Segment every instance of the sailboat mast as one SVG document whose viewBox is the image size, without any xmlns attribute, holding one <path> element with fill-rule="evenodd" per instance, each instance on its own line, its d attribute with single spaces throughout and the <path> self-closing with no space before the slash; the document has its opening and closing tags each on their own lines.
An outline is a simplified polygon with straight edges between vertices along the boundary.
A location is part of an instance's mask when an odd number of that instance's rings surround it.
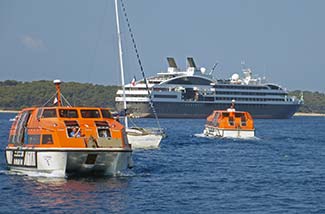
<svg viewBox="0 0 325 214">
<path fill-rule="evenodd" d="M 125 115 L 124 116 L 125 123 L 125 127 L 128 128 L 127 113 L 126 99 L 125 90 L 124 70 L 123 64 L 122 49 L 121 37 L 119 21 L 118 8 L 118 0 L 115 0 L 115 11 L 116 19 L 117 33 L 118 39 L 119 57 L 120 69 L 121 77 L 121 81 L 123 93 L 123 103 Z"/>
</svg>

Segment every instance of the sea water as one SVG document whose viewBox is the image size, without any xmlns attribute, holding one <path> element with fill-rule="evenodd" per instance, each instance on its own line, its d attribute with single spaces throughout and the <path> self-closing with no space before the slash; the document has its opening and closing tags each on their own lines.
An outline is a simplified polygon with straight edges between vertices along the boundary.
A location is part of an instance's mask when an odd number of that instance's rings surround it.
<svg viewBox="0 0 325 214">
<path fill-rule="evenodd" d="M 4 150 L 7 140 L 13 114 L 1 113 L 0 120 L 1 153 L 0 158 L 0 213 L 325 213 L 325 117 L 296 117 L 286 120 L 255 120 L 256 133 L 257 139 L 247 139 L 243 140 L 207 138 L 197 135 L 203 132 L 205 120 L 197 119 L 161 119 L 160 123 L 166 130 L 168 137 L 162 140 L 160 149 L 146 150 L 137 150 L 133 151 L 134 169 L 117 177 L 81 178 L 76 177 L 62 179 L 39 176 L 24 176 L 11 173 L 6 169 Z M 149 127 L 155 125 L 155 121 L 151 119 L 138 119 L 134 121 L 139 125 Z"/>
</svg>

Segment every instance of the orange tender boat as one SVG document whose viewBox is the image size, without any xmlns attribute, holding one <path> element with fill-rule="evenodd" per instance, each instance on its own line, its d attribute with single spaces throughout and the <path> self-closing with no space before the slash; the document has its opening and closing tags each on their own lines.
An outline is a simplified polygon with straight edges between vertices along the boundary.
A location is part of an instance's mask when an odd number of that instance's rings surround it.
<svg viewBox="0 0 325 214">
<path fill-rule="evenodd" d="M 16 119 L 13 123 L 10 132 L 8 145 L 5 150 L 7 166 L 11 170 L 26 173 L 34 172 L 58 177 L 63 177 L 72 174 L 77 175 L 82 174 L 111 175 L 115 175 L 131 166 L 132 162 L 132 150 L 125 133 L 124 126 L 113 119 L 108 108 L 84 107 L 65 107 L 61 105 L 60 81 L 56 79 L 57 94 L 56 98 L 58 105 L 54 107 L 38 107 L 26 108 L 19 112 Z"/>
<path fill-rule="evenodd" d="M 206 136 L 221 137 L 243 138 L 247 138 L 254 137 L 255 135 L 254 121 L 250 113 L 242 111 L 236 111 L 234 108 L 234 104 L 232 104 L 232 107 L 226 110 L 215 110 L 212 114 L 208 116 L 205 126 L 204 133 Z"/>
</svg>

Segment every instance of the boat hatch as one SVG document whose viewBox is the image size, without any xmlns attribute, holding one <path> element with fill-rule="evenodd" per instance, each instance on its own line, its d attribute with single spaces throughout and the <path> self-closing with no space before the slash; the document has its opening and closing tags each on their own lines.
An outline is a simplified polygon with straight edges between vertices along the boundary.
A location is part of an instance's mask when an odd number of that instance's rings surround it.
<svg viewBox="0 0 325 214">
<path fill-rule="evenodd" d="M 101 137 L 106 138 L 111 137 L 111 134 L 109 128 L 109 124 L 105 121 L 95 121 L 95 124 L 97 128 L 98 136 Z"/>
<path fill-rule="evenodd" d="M 218 119 L 220 115 L 219 113 L 216 113 L 213 119 L 212 124 L 212 125 L 217 126 L 219 125 L 218 120 Z"/>
<path fill-rule="evenodd" d="M 27 128 L 26 126 L 30 117 L 31 113 L 31 111 L 24 111 L 26 112 L 22 112 L 17 122 L 16 129 L 13 136 L 10 136 L 9 141 L 14 144 L 17 145 L 22 145 L 26 140 L 26 144 L 28 142 L 27 133 Z"/>
</svg>

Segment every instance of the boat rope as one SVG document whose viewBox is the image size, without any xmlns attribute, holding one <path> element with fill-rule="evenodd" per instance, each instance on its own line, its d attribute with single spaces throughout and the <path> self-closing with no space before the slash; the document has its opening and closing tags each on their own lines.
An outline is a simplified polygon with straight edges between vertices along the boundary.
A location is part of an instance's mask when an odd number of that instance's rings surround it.
<svg viewBox="0 0 325 214">
<path fill-rule="evenodd" d="M 150 108 L 151 108 L 157 122 L 157 124 L 160 131 L 161 129 L 161 128 L 156 111 L 155 110 L 154 105 L 152 101 L 151 92 L 150 92 L 146 76 L 144 72 L 144 71 L 140 57 L 137 46 L 135 40 L 133 32 L 131 28 L 131 27 L 126 10 L 125 4 L 124 4 L 123 0 L 120 0 L 124 16 L 127 24 L 128 30 L 130 34 L 131 39 L 136 55 L 142 76 L 144 80 L 148 94 Z"/>
<path fill-rule="evenodd" d="M 42 107 L 45 107 L 52 99 L 53 101 L 53 97 L 54 99 L 57 95 L 57 92 L 51 96 L 43 105 Z M 61 96 L 63 99 L 67 104 L 67 106 L 71 107 L 72 106 L 64 96 L 62 93 Z"/>
</svg>

